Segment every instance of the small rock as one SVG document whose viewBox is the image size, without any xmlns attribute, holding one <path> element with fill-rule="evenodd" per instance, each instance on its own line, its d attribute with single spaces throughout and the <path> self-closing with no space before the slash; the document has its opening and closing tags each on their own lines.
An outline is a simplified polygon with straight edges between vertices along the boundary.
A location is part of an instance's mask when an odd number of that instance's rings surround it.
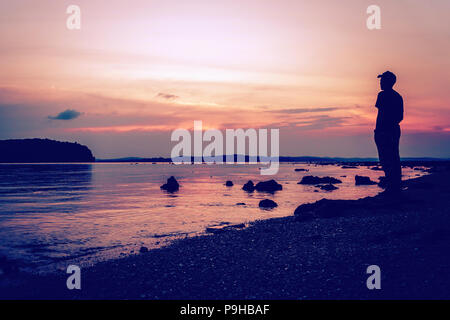
<svg viewBox="0 0 450 320">
<path fill-rule="evenodd" d="M 329 184 L 326 184 L 322 185 L 317 185 L 315 186 L 321 189 L 321 190 L 328 191 L 332 191 L 338 189 L 338 187 L 333 186 L 335 185 Z"/>
<path fill-rule="evenodd" d="M 371 180 L 369 177 L 356 175 L 355 178 L 355 185 L 372 185 L 377 184 L 376 182 Z"/>
<path fill-rule="evenodd" d="M 274 208 L 278 206 L 277 203 L 272 200 L 268 199 L 264 199 L 259 202 L 259 207 L 262 208 Z"/>
<path fill-rule="evenodd" d="M 310 170 L 302 168 L 301 168 L 297 168 L 293 170 L 296 172 L 307 172 Z"/>
<path fill-rule="evenodd" d="M 256 189 L 255 188 L 253 181 L 250 180 L 241 188 L 245 191 L 250 192 L 252 192 Z"/>
<path fill-rule="evenodd" d="M 268 192 L 272 193 L 279 190 L 282 190 L 282 185 L 278 183 L 274 180 L 272 178 L 272 180 L 260 182 L 256 184 L 255 188 L 257 191 L 264 192 Z"/>
<path fill-rule="evenodd" d="M 308 185 L 313 184 L 313 185 L 322 184 L 331 184 L 342 183 L 342 181 L 338 179 L 331 177 L 325 176 L 327 177 L 308 176 L 304 176 L 300 182 L 297 184 L 304 184 Z"/>
<path fill-rule="evenodd" d="M 139 253 L 147 253 L 149 251 L 147 247 L 143 246 L 142 246 L 139 251 L 141 252 Z"/>
<path fill-rule="evenodd" d="M 240 203 L 236 203 L 236 205 L 240 206 L 247 205 L 245 203 L 241 202 Z"/>
<path fill-rule="evenodd" d="M 355 169 L 358 167 L 354 166 L 348 165 L 344 165 L 340 167 L 343 169 Z"/>
<path fill-rule="evenodd" d="M 225 185 L 228 187 L 232 187 L 234 185 L 232 181 L 226 181 Z"/>
<path fill-rule="evenodd" d="M 160 188 L 169 192 L 174 192 L 179 190 L 179 184 L 175 178 L 176 177 L 171 176 L 167 181 L 168 182 L 160 187 Z"/>
</svg>

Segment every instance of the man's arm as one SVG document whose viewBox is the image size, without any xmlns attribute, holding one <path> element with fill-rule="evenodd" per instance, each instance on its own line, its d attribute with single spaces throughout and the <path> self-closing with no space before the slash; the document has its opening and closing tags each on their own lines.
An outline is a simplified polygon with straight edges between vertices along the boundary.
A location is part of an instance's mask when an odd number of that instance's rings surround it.
<svg viewBox="0 0 450 320">
<path fill-rule="evenodd" d="M 382 91 L 378 93 L 377 99 L 375 105 L 376 108 L 380 109 L 382 101 Z"/>
<path fill-rule="evenodd" d="M 404 113 L 403 99 L 400 95 L 399 97 L 399 104 L 397 120 L 399 121 L 397 121 L 398 125 L 403 119 L 404 115 Z"/>
</svg>

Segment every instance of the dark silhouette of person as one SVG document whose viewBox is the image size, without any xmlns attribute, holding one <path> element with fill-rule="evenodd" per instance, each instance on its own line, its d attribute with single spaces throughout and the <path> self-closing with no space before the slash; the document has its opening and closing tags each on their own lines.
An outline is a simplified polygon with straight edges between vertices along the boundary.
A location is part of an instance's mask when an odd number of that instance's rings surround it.
<svg viewBox="0 0 450 320">
<path fill-rule="evenodd" d="M 379 160 L 385 174 L 385 181 L 386 191 L 390 193 L 398 193 L 401 189 L 401 169 L 399 149 L 400 135 L 401 137 L 400 123 L 403 119 L 404 108 L 403 105 L 403 99 L 401 95 L 392 88 L 396 82 L 396 77 L 394 73 L 387 71 L 380 75 L 379 74 L 381 91 L 378 94 L 377 100 L 375 105 L 378 111 L 374 136 L 375 142 L 378 150 Z"/>
</svg>

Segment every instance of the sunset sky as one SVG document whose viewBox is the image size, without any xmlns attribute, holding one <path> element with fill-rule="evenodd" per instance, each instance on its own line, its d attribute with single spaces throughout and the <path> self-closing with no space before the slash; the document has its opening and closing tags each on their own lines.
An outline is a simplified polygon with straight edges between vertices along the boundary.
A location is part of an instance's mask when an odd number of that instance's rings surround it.
<svg viewBox="0 0 450 320">
<path fill-rule="evenodd" d="M 367 157 L 377 156 L 372 137 L 376 114 L 374 106 L 379 87 L 377 75 L 387 70 L 393 71 L 399 77 L 395 89 L 402 94 L 405 102 L 405 119 L 402 125 L 401 156 L 416 156 L 450 157 L 450 0 L 343 0 L 339 1 L 263 0 L 134 0 L 130 1 L 98 0 L 17 0 L 0 2 L 0 139 L 41 137 L 86 144 L 98 159 L 131 156 L 169 156 L 174 143 L 170 141 L 170 133 L 177 128 L 192 129 L 194 120 L 202 120 L 205 128 L 280 128 L 280 155 Z M 367 30 L 367 7 L 372 3 L 381 6 L 381 30 Z M 81 7 L 81 30 L 68 30 L 66 9 L 71 3 Z"/>
</svg>

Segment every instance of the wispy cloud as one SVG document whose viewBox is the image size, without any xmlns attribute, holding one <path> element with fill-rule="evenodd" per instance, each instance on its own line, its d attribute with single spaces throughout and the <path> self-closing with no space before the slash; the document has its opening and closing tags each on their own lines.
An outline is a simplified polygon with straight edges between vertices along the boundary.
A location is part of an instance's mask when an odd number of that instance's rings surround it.
<svg viewBox="0 0 450 320">
<path fill-rule="evenodd" d="M 178 98 L 179 98 L 179 96 L 172 94 L 162 93 L 158 93 L 157 96 L 158 98 L 162 98 L 168 100 L 174 100 Z"/>
<path fill-rule="evenodd" d="M 82 113 L 79 112 L 75 110 L 69 109 L 68 109 L 64 111 L 55 116 L 48 116 L 49 119 L 56 120 L 72 120 L 78 118 Z"/>
<path fill-rule="evenodd" d="M 323 108 L 303 108 L 283 109 L 266 111 L 272 113 L 287 114 L 291 114 L 310 113 L 326 112 L 338 110 L 341 108 L 333 107 L 327 107 Z"/>
</svg>

